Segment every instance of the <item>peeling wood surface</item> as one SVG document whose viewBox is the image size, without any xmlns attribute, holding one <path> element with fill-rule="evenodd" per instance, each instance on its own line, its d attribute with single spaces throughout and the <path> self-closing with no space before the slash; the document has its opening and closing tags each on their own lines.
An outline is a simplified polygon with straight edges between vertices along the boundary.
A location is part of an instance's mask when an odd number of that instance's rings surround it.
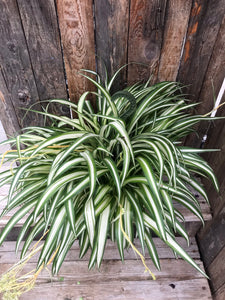
<svg viewBox="0 0 225 300">
<path fill-rule="evenodd" d="M 84 91 L 93 90 L 92 84 L 86 79 L 77 73 L 82 69 L 86 69 L 95 70 L 95 57 L 94 34 L 94 27 L 92 9 L 92 0 L 56 0 L 57 7 L 63 50 L 64 58 L 69 90 L 69 94 L 71 101 L 76 102 Z"/>
<path fill-rule="evenodd" d="M 133 84 L 138 81 L 147 81 L 152 74 L 152 82 L 157 82 L 158 69 L 161 51 L 165 18 L 166 0 L 154 1 L 153 0 L 149 1 L 146 0 L 140 1 L 131 0 L 130 9 L 130 22 L 129 29 L 128 52 L 128 63 L 138 63 L 141 65 L 135 64 L 128 65 L 128 84 Z"/>
<path fill-rule="evenodd" d="M 187 89 L 187 90 L 195 101 L 197 101 L 203 84 L 205 73 L 208 67 L 211 56 L 217 37 L 225 12 L 225 2 L 222 0 L 217 1 L 213 0 L 206 1 L 202 0 L 195 0 L 193 3 L 186 42 L 184 47 L 184 51 L 179 72 L 177 79 L 183 83 L 191 85 Z"/>
<path fill-rule="evenodd" d="M 17 0 L 19 10 L 30 58 L 40 100 L 59 98 L 66 99 L 67 97 L 65 78 L 64 74 L 62 54 L 56 13 L 54 0 L 44 1 L 46 0 L 34 0 L 29 2 L 21 0 Z M 63 111 L 64 107 L 57 105 L 50 106 L 50 112 L 59 115 L 69 115 L 69 110 Z"/>
<path fill-rule="evenodd" d="M 159 81 L 170 80 L 175 82 L 177 75 L 182 51 L 182 47 L 184 42 L 191 8 L 192 0 L 185 0 L 187 1 L 179 0 L 169 0 L 166 14 L 167 14 L 164 33 L 163 40 L 163 45 L 161 53 L 159 71 L 158 77 Z"/>
<path fill-rule="evenodd" d="M 187 80 L 191 80 L 192 79 L 187 77 L 189 77 L 189 69 L 191 68 L 192 58 L 194 54 L 195 44 L 196 43 L 197 43 L 196 37 L 197 39 L 197 32 L 200 25 L 201 27 L 201 20 L 203 13 L 203 7 L 205 7 L 207 3 L 203 0 L 194 0 L 192 4 L 192 5 L 187 32 L 184 45 L 182 56 L 181 58 L 179 71 L 177 79 L 184 84 Z"/>
<path fill-rule="evenodd" d="M 1 70 L 0 71 L 0 118 L 5 131 L 9 137 L 16 135 L 14 134 L 20 130 L 20 128 L 19 121 L 18 121 L 12 101 L 11 96 L 8 91 L 7 88 L 4 78 L 3 78 Z"/>
<path fill-rule="evenodd" d="M 127 63 L 127 41 L 128 37 L 129 5 L 129 1 L 119 0 L 115 1 L 105 0 L 98 1 L 94 1 L 95 16 L 96 40 L 96 53 L 98 58 L 97 63 L 97 70 L 103 81 L 103 83 L 106 77 L 105 73 L 107 69 L 109 78 L 121 67 Z M 117 84 L 113 86 L 113 91 L 123 88 L 126 82 L 126 68 L 120 72 L 117 78 Z"/>
<path fill-rule="evenodd" d="M 3 110 L 10 118 L 16 113 L 17 119 L 13 121 L 15 130 L 17 126 L 17 120 L 20 126 L 35 125 L 41 125 L 42 121 L 42 117 L 34 113 L 29 112 L 24 120 L 23 119 L 25 111 L 20 108 L 29 108 L 32 104 L 36 103 L 36 109 L 40 109 L 38 92 L 37 89 L 30 59 L 22 26 L 17 5 L 16 0 L 4 0 L 0 2 L 0 32 L 1 36 L 0 51 L 0 70 L 1 74 L 0 81 L 0 85 L 4 87 L 1 92 L 7 101 Z M 16 110 L 14 114 L 12 110 Z M 8 132 L 7 126 L 5 127 Z"/>
</svg>

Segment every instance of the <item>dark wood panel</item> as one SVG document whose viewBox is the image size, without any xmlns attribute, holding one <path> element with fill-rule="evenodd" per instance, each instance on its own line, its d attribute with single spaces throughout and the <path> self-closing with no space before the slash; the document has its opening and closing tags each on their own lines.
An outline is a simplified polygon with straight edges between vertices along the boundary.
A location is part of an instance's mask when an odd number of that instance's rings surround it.
<svg viewBox="0 0 225 300">
<path fill-rule="evenodd" d="M 191 12 L 190 14 L 188 27 L 185 41 L 179 69 L 177 80 L 183 82 L 181 83 L 185 83 L 189 80 L 190 82 L 192 79 L 187 77 L 189 77 L 189 70 L 191 67 L 192 62 L 192 58 L 194 55 L 195 45 L 197 42 L 197 33 L 201 24 L 201 20 L 203 17 L 204 12 L 206 5 L 207 2 L 203 0 L 194 0 L 192 4 Z M 189 90 L 192 88 L 188 86 Z"/>
<path fill-rule="evenodd" d="M 39 99 L 31 64 L 25 38 L 17 5 L 15 0 L 4 0 L 0 2 L 0 33 L 1 37 L 0 50 L 0 56 L 1 74 L 3 77 L 7 90 L 3 91 L 3 96 L 8 102 L 8 97 L 10 97 L 17 116 L 18 121 L 20 126 L 37 125 L 43 124 L 41 116 L 33 113 L 28 113 L 25 119 L 23 119 L 25 112 L 19 108 L 29 108 L 31 104 L 37 103 L 36 108 L 40 110 L 40 105 L 38 105 Z"/>
<path fill-rule="evenodd" d="M 127 63 L 127 49 L 128 31 L 129 9 L 129 1 L 119 0 L 103 0 L 99 1 L 94 1 L 95 9 L 95 14 L 96 44 L 97 62 L 97 69 L 103 81 L 105 80 L 105 66 L 107 70 L 110 78 L 119 68 Z M 117 80 L 113 87 L 113 91 L 123 88 L 127 80 L 126 75 L 126 67 L 119 75 Z"/>
<path fill-rule="evenodd" d="M 13 106 L 9 91 L 8 92 L 5 82 L 0 69 L 0 119 L 4 128 L 5 131 L 8 137 L 16 135 L 14 134 L 20 130 L 20 128 L 19 123 Z"/>
<path fill-rule="evenodd" d="M 224 57 L 225 41 L 225 17 L 224 17 L 220 27 L 212 53 L 208 67 L 205 75 L 203 84 L 200 92 L 199 99 L 200 104 L 197 108 L 197 112 L 201 114 L 205 114 L 209 112 L 213 109 L 214 103 L 215 98 L 217 97 L 225 76 L 225 61 Z M 197 147 L 201 144 L 202 139 L 207 130 L 208 126 L 208 122 L 200 122 L 196 128 L 198 135 L 193 135 L 186 141 L 190 144 Z M 222 104 L 225 100 L 225 94 L 221 101 Z M 210 140 L 214 136 L 209 136 Z"/>
<path fill-rule="evenodd" d="M 128 62 L 140 63 L 142 65 L 132 64 L 128 66 L 128 83 L 132 84 L 138 81 L 144 81 L 148 80 L 151 74 L 153 83 L 157 81 L 159 62 L 162 44 L 163 34 L 165 19 L 166 0 L 154 1 L 150 1 L 146 0 L 140 1 L 131 0 L 130 11 L 129 39 L 128 44 Z"/>
<path fill-rule="evenodd" d="M 212 221 L 208 222 L 205 227 L 205 228 L 202 229 L 198 235 L 198 241 L 205 267 L 207 267 L 211 264 L 218 254 L 225 246 L 225 236 L 224 232 L 225 216 L 225 207 L 224 207 L 217 216 L 214 217 Z"/>
<path fill-rule="evenodd" d="M 213 293 L 217 291 L 225 282 L 225 247 L 224 247 L 210 265 L 206 269 L 207 273 L 210 277 L 210 284 Z"/>
<path fill-rule="evenodd" d="M 88 0 L 78 1 L 80 0 L 57 0 L 57 9 L 62 42 L 66 73 L 68 82 L 69 94 L 71 101 L 76 102 L 84 91 L 93 90 L 92 84 L 86 79 L 77 73 L 82 69 L 88 69 L 95 70 L 95 55 L 94 32 L 93 20 L 92 1 Z"/>
<path fill-rule="evenodd" d="M 159 76 L 159 81 L 169 80 L 173 81 L 176 80 L 177 75 L 180 62 L 180 59 L 182 50 L 182 46 L 184 42 L 187 30 L 188 23 L 192 2 L 192 0 L 185 0 L 187 1 L 179 0 L 169 0 L 168 2 L 166 14 L 166 20 L 163 39 L 163 45 L 161 53 L 159 71 L 158 78 Z"/>
<path fill-rule="evenodd" d="M 27 44 L 33 70 L 40 100 L 56 98 L 62 98 L 66 100 L 67 96 L 65 78 L 64 73 L 62 56 L 57 19 L 54 0 L 44 1 L 46 0 L 35 0 L 31 1 L 17 0 L 22 22 Z M 65 114 L 69 115 L 69 110 L 64 111 L 62 106 L 55 105 L 50 107 L 50 112 L 56 114 Z"/>
<path fill-rule="evenodd" d="M 225 10 L 225 2 L 222 0 L 210 0 L 206 1 L 200 0 L 196 0 L 193 2 L 193 6 L 191 14 L 191 18 L 189 24 L 188 33 L 185 45 L 181 63 L 177 79 L 185 84 L 190 85 L 187 89 L 188 92 L 191 93 L 193 100 L 197 101 L 200 93 L 204 78 L 210 59 L 217 36 L 224 16 Z"/>
<path fill-rule="evenodd" d="M 224 300 L 225 298 L 225 284 L 222 284 L 224 285 L 220 287 L 213 295 L 213 300 Z"/>
<path fill-rule="evenodd" d="M 206 143 L 205 148 L 216 148 L 221 150 L 215 153 L 208 153 L 204 155 L 205 158 L 213 169 L 215 173 L 219 183 L 220 191 L 219 193 L 216 192 L 212 183 L 206 185 L 207 190 L 214 216 L 216 216 L 225 205 L 225 200 L 224 196 L 225 192 L 225 180 L 224 176 L 225 154 L 225 124 L 224 120 L 220 120 L 214 122 L 208 132 L 208 138 Z M 225 108 L 223 105 L 218 112 L 218 116 L 225 116 Z"/>
</svg>

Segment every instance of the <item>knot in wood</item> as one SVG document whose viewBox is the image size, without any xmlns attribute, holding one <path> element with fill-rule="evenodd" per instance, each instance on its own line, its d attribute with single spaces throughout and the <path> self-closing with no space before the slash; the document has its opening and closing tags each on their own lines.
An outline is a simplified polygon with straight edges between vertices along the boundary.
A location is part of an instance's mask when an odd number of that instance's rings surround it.
<svg viewBox="0 0 225 300">
<path fill-rule="evenodd" d="M 23 103 L 29 103 L 30 97 L 28 90 L 20 90 L 18 91 L 18 95 L 19 101 L 21 101 Z"/>
</svg>

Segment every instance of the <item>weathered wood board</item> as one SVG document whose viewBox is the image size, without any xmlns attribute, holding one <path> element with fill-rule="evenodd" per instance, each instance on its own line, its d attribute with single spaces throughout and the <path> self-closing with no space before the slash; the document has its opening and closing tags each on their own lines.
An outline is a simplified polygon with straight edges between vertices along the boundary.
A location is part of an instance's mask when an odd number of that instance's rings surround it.
<svg viewBox="0 0 225 300">
<path fill-rule="evenodd" d="M 101 78 L 103 82 L 106 78 L 106 72 L 107 70 L 109 79 L 120 67 L 124 66 L 127 62 L 127 41 L 128 37 L 129 5 L 129 1 L 118 0 L 116 1 L 100 0 L 102 1 L 94 1 L 95 19 L 95 41 L 96 45 L 97 65 L 97 71 Z M 123 88 L 126 82 L 126 68 L 120 72 L 117 78 L 117 84 L 112 86 L 112 91 L 115 91 L 119 89 Z"/>
<path fill-rule="evenodd" d="M 129 28 L 128 51 L 128 68 L 128 84 L 133 84 L 138 81 L 147 81 L 152 74 L 152 82 L 155 82 L 157 79 L 160 56 L 162 44 L 165 21 L 166 0 L 154 1 L 138 1 L 132 0 L 130 4 L 130 17 Z"/>
<path fill-rule="evenodd" d="M 223 247 L 223 248 L 216 257 L 210 265 L 206 269 L 211 279 L 210 284 L 213 293 L 215 293 L 218 289 L 222 287 L 225 282 L 225 247 Z"/>
<path fill-rule="evenodd" d="M 77 249 L 77 245 L 73 246 L 72 253 L 69 252 L 61 269 L 58 276 L 51 279 L 47 270 L 40 274 L 35 288 L 22 296 L 20 299 L 65 299 L 124 299 L 138 299 L 142 300 L 151 299 L 180 299 L 184 300 L 193 299 L 211 299 L 210 293 L 207 281 L 204 277 L 181 259 L 171 259 L 171 253 L 164 249 L 162 242 L 158 239 L 154 239 L 159 249 L 159 253 L 161 260 L 161 271 L 156 271 L 152 264 L 150 259 L 146 258 L 146 262 L 156 276 L 157 280 L 153 281 L 148 273 L 144 273 L 144 267 L 139 259 L 137 260 L 130 249 L 124 264 L 119 259 L 118 253 L 111 242 L 107 243 L 105 259 L 103 261 L 100 271 L 96 269 L 88 271 L 88 262 L 86 259 L 82 260 L 78 260 L 78 254 L 72 254 Z M 6 271 L 15 260 L 15 257 L 12 242 L 8 242 L 0 248 L 0 273 Z M 193 239 L 192 251 L 188 252 L 202 268 L 203 267 L 201 262 L 198 257 L 198 251 L 196 254 L 196 244 Z M 25 266 L 24 273 L 35 267 L 35 258 Z"/>
<path fill-rule="evenodd" d="M 187 231 L 193 236 L 194 236 L 201 226 L 201 221 L 194 215 L 188 210 L 184 207 L 176 203 L 175 202 L 175 207 L 184 215 L 185 221 L 185 226 Z M 210 209 L 206 202 L 202 201 L 200 203 L 202 210 L 203 217 L 207 222 L 207 220 L 211 220 L 211 214 Z M 0 230 L 5 226 L 11 217 L 15 214 L 16 210 L 17 209 L 15 209 L 8 213 L 0 219 Z M 2 212 L 6 205 L 7 200 L 5 199 L 0 202 L 0 213 Z M 25 221 L 27 217 L 28 216 L 25 216 L 19 221 L 15 227 L 21 227 L 22 225 Z M 7 192 L 7 187 L 5 187 L 4 194 L 8 193 Z M 0 200 L 6 196 L 4 195 L 0 196 Z"/>
<path fill-rule="evenodd" d="M 175 81 L 177 76 L 178 71 L 180 62 L 180 58 L 182 54 L 182 47 L 185 39 L 189 17 L 191 8 L 192 0 L 185 0 L 187 1 L 179 0 L 169 0 L 167 8 L 167 15 L 163 39 L 163 43 L 160 60 L 158 79 L 161 81 L 168 80 Z"/>
<path fill-rule="evenodd" d="M 223 284 L 213 295 L 213 300 L 224 300 L 225 298 L 225 284 Z"/>
<path fill-rule="evenodd" d="M 180 68 L 177 79 L 185 84 L 189 84 L 187 91 L 191 93 L 196 102 L 197 101 L 199 96 L 204 78 L 211 56 L 217 37 L 225 12 L 225 2 L 222 0 L 215 1 L 213 0 L 206 1 L 200 0 L 195 0 L 193 3 L 193 7 L 191 13 L 191 18 L 189 24 L 188 32 L 187 36 Z"/>
<path fill-rule="evenodd" d="M 84 91 L 93 90 L 92 84 L 85 78 L 77 73 L 82 69 L 86 69 L 95 70 L 95 53 L 94 32 L 94 28 L 92 8 L 92 0 L 86 0 L 80 1 L 78 0 L 56 0 L 57 10 L 62 43 L 65 66 L 69 92 L 70 101 L 76 102 Z"/>
<path fill-rule="evenodd" d="M 8 241 L 3 243 L 0 247 L 0 263 L 10 263 L 12 264 L 17 262 L 24 242 L 22 242 L 19 248 L 17 256 L 14 251 L 15 249 L 15 241 Z M 193 259 L 197 259 L 200 260 L 200 256 L 196 242 L 194 237 L 190 237 L 190 244 L 188 247 L 186 241 L 182 238 L 178 236 L 177 241 Z M 158 252 L 159 258 L 162 259 L 174 259 L 174 254 L 171 249 L 164 244 L 159 238 L 154 238 L 153 236 L 153 240 Z M 104 254 L 104 261 L 111 260 L 120 260 L 119 252 L 118 252 L 116 243 L 109 240 L 107 240 L 106 246 Z M 80 249 L 77 240 L 72 246 L 65 259 L 68 262 L 72 260 L 79 260 L 79 255 Z M 137 260 L 137 256 L 131 248 L 128 250 L 124 251 L 124 260 Z M 142 252 L 140 243 L 138 239 L 135 239 L 134 244 L 137 249 Z M 91 253 L 89 249 L 81 261 L 88 261 Z M 30 262 L 37 262 L 37 257 L 32 257 Z M 149 259 L 150 257 L 146 249 L 145 258 Z M 31 245 L 31 248 L 34 244 L 34 241 Z"/>
<path fill-rule="evenodd" d="M 33 71 L 40 100 L 46 100 L 56 98 L 61 98 L 66 99 L 67 97 L 65 77 L 63 65 L 63 61 L 61 49 L 60 39 L 54 0 L 47 1 L 43 0 L 36 0 L 28 2 L 21 0 L 17 0 L 19 10 L 28 49 Z M 55 105 L 49 107 L 49 112 L 58 115 L 69 115 L 69 110 L 64 108 L 63 106 Z M 44 102 L 42 105 L 47 106 Z"/>
<path fill-rule="evenodd" d="M 10 137 L 14 136 L 16 132 L 20 131 L 20 126 L 19 121 L 15 112 L 11 96 L 8 90 L 4 79 L 1 70 L 0 73 L 0 119 L 4 128 L 5 132 L 7 133 L 8 137 Z"/>
<path fill-rule="evenodd" d="M 214 107 L 214 103 L 218 95 L 224 79 L 225 77 L 225 61 L 224 57 L 225 39 L 225 17 L 224 17 L 220 27 L 210 59 L 204 78 L 203 84 L 199 93 L 199 99 L 195 99 L 200 103 L 197 107 L 197 113 L 201 114 L 205 114 L 210 113 Z M 200 147 L 203 136 L 206 134 L 210 123 L 202 121 L 194 128 L 198 131 L 198 135 L 193 134 L 187 139 L 187 143 L 196 147 Z M 221 108 L 220 107 L 216 115 L 225 115 L 220 112 Z M 225 102 L 225 95 L 222 96 L 221 103 Z M 209 135 L 210 139 L 214 139 L 213 135 Z M 217 122 L 214 123 L 217 125 Z"/>
<path fill-rule="evenodd" d="M 17 129 L 17 123 L 21 126 L 34 125 L 38 125 L 42 124 L 42 117 L 37 115 L 36 113 L 29 112 L 24 120 L 25 111 L 20 108 L 29 108 L 31 104 L 36 104 L 35 108 L 40 109 L 38 92 L 28 51 L 16 0 L 4 0 L 0 2 L 0 31 L 1 35 L 0 52 L 0 61 L 1 71 L 0 82 L 1 98 L 8 102 L 3 103 L 6 107 L 1 113 L 8 112 L 9 117 L 16 117 L 13 122 L 13 129 Z M 15 112 L 14 114 L 12 111 L 12 107 Z M 3 90 L 1 90 L 1 86 L 3 86 Z M 6 125 L 5 129 L 7 129 Z"/>
<path fill-rule="evenodd" d="M 198 239 L 200 250 L 201 251 L 204 262 L 204 264 L 206 268 L 211 264 L 212 264 L 214 260 L 222 249 L 225 247 L 225 236 L 224 232 L 225 220 L 225 207 L 223 207 L 220 212 L 220 213 L 215 216 L 211 221 L 206 224 L 205 228 L 202 229 L 198 235 Z M 225 267 L 225 261 L 224 263 L 224 269 Z"/>
</svg>

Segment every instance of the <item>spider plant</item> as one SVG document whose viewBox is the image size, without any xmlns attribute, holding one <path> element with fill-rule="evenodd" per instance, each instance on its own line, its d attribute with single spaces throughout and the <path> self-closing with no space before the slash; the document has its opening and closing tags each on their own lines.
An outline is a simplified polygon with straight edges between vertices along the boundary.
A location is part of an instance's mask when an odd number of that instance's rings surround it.
<svg viewBox="0 0 225 300">
<path fill-rule="evenodd" d="M 198 153 L 205 151 L 181 145 L 180 141 L 192 131 L 193 125 L 200 121 L 212 119 L 199 115 L 191 115 L 190 111 L 196 104 L 190 103 L 182 93 L 180 85 L 175 82 L 161 82 L 151 86 L 147 84 L 136 84 L 111 95 L 110 90 L 119 71 L 109 80 L 102 84 L 97 73 L 85 70 L 83 75 L 95 84 L 97 91 L 92 93 L 96 96 L 97 111 L 95 112 L 89 99 L 91 92 L 85 92 L 76 104 L 60 99 L 49 100 L 49 105 L 58 104 L 68 106 L 77 116 L 73 118 L 52 115 L 46 111 L 39 112 L 51 122 L 51 126 L 25 128 L 20 135 L 5 142 L 16 148 L 2 155 L 2 161 L 18 162 L 10 170 L 0 173 L 0 185 L 10 184 L 7 205 L 2 215 L 18 207 L 17 211 L 10 219 L 0 235 L 0 245 L 7 235 L 20 219 L 27 216 L 18 236 L 16 247 L 17 252 L 21 241 L 25 238 L 21 253 L 21 259 L 25 256 L 30 245 L 37 236 L 47 232 L 43 247 L 40 254 L 37 267 L 47 263 L 57 248 L 51 269 L 54 274 L 58 272 L 68 252 L 75 240 L 79 240 L 81 259 L 90 247 L 91 250 L 89 268 L 101 265 L 107 238 L 116 241 L 121 260 L 124 260 L 124 250 L 133 244 L 134 236 L 139 238 L 144 255 L 146 247 L 156 268 L 160 269 L 160 262 L 152 235 L 156 235 L 178 255 L 189 263 L 201 273 L 207 276 L 176 241 L 175 235 L 180 235 L 188 241 L 189 237 L 182 224 L 184 220 L 183 216 L 174 206 L 175 201 L 184 206 L 204 222 L 198 201 L 189 190 L 191 186 L 196 190 L 208 201 L 205 190 L 195 178 L 195 174 L 209 178 L 218 191 L 217 181 L 211 168 Z"/>
</svg>

